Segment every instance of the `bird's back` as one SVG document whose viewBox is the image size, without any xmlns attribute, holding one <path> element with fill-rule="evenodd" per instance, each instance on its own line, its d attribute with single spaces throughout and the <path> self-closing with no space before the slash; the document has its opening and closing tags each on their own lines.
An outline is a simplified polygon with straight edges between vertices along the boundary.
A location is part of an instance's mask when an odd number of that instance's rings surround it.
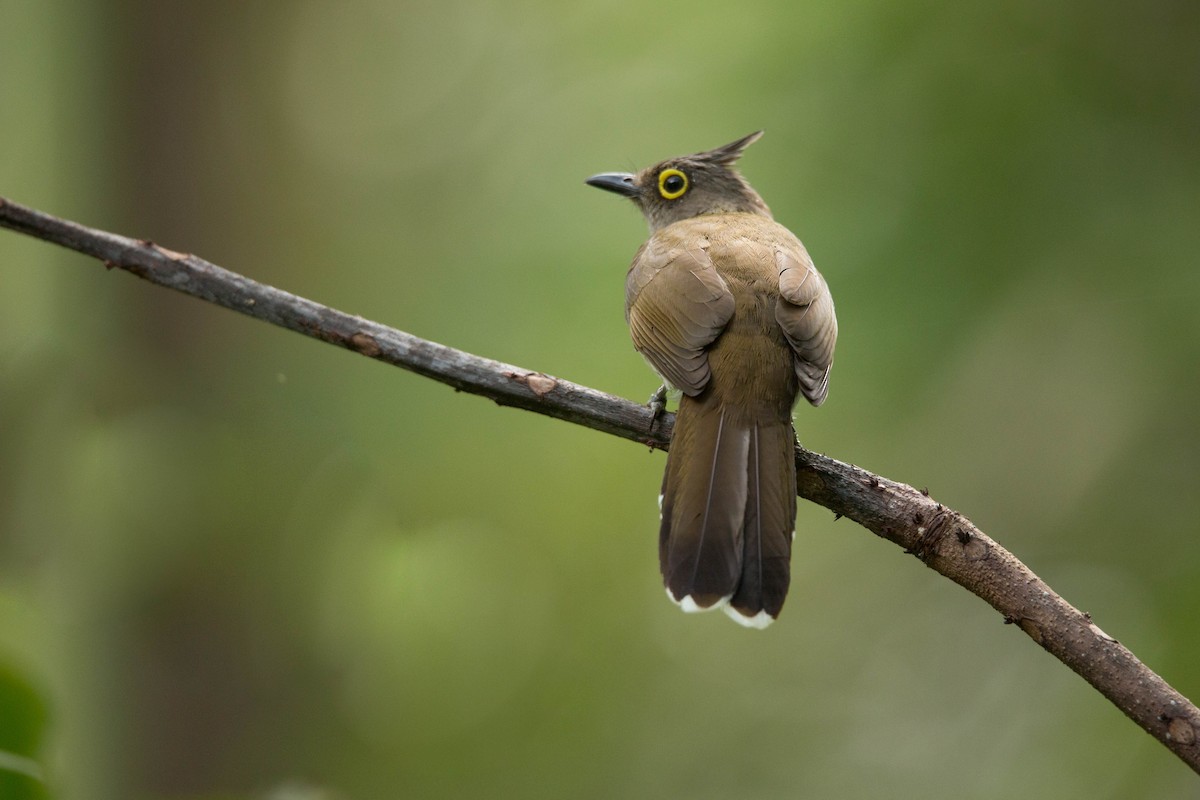
<svg viewBox="0 0 1200 800">
<path fill-rule="evenodd" d="M 802 245 L 790 231 L 767 216 L 745 213 L 706 214 L 673 224 L 656 232 L 648 243 L 656 247 L 705 250 L 734 299 L 734 312 L 723 331 L 707 350 L 709 369 L 719 379 L 709 382 L 718 402 L 725 400 L 719 395 L 736 392 L 738 401 L 730 406 L 738 413 L 788 419 L 798 391 L 791 350 L 775 315 L 780 296 L 776 251 L 782 249 L 803 251 Z M 639 270 L 636 259 L 630 278 Z"/>
</svg>

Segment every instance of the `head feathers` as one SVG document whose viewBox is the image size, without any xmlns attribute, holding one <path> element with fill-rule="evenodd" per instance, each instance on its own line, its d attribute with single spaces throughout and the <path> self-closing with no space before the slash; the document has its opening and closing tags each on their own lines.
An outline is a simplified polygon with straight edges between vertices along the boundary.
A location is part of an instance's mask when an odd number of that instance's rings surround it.
<svg viewBox="0 0 1200 800">
<path fill-rule="evenodd" d="M 759 130 L 732 142 L 691 157 L 696 160 L 701 160 L 726 166 L 731 166 L 739 159 L 746 148 L 762 137 L 764 130 Z"/>
</svg>

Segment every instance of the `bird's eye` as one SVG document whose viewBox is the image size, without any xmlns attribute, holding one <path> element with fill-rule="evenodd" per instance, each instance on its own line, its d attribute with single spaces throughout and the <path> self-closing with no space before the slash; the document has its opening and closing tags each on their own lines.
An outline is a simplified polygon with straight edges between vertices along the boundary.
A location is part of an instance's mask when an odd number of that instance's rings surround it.
<svg viewBox="0 0 1200 800">
<path fill-rule="evenodd" d="M 658 181 L 660 194 L 664 199 L 673 200 L 683 195 L 688 190 L 688 179 L 684 173 L 676 169 L 667 169 L 660 172 Z"/>
</svg>

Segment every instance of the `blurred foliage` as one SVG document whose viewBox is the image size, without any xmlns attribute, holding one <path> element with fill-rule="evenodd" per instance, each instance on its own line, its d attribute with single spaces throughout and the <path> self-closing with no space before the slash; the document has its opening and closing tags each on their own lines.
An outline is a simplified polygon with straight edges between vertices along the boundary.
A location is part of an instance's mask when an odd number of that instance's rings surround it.
<svg viewBox="0 0 1200 800">
<path fill-rule="evenodd" d="M 322 2 L 41 2 L 0 6 L 0 193 L 57 214 L 194 253 L 258 279 L 441 342 L 642 400 L 657 383 L 630 347 L 622 316 L 623 270 L 645 231 L 633 207 L 581 184 L 593 172 L 637 167 L 766 128 L 742 166 L 779 218 L 805 241 L 835 292 L 842 332 L 829 404 L 796 411 L 806 445 L 921 487 L 971 517 L 1188 696 L 1200 697 L 1200 416 L 1196 411 L 1200 356 L 1199 6 L 1194 3 L 788 3 Z M 841 797 L 951 798 L 1187 796 L 1195 776 L 1091 689 L 975 599 L 849 523 L 802 503 L 790 603 L 778 625 L 758 635 L 718 617 L 684 617 L 662 597 L 654 553 L 662 454 L 477 399 L 131 279 L 60 249 L 0 231 L 0 661 L 23 675 L 25 712 L 0 716 L 0 742 L 47 714 L 43 739 L 24 739 L 61 798 Z"/>
<path fill-rule="evenodd" d="M 9 800 L 38 800 L 47 796 L 42 770 L 36 761 L 45 724 L 45 708 L 37 690 L 7 665 L 0 663 L 0 797 Z"/>
</svg>

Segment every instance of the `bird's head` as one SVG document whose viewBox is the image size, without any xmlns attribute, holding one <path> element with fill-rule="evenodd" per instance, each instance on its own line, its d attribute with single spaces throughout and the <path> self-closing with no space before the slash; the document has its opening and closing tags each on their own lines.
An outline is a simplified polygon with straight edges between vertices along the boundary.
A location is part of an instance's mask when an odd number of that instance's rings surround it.
<svg viewBox="0 0 1200 800">
<path fill-rule="evenodd" d="M 617 172 L 603 173 L 588 178 L 586 184 L 631 198 L 643 213 L 652 231 L 660 229 L 675 222 L 706 214 L 737 212 L 752 213 L 770 217 L 770 211 L 761 198 L 733 167 L 745 148 L 762 136 L 763 131 L 757 131 L 728 144 L 700 153 L 666 160 L 634 174 Z"/>
</svg>

